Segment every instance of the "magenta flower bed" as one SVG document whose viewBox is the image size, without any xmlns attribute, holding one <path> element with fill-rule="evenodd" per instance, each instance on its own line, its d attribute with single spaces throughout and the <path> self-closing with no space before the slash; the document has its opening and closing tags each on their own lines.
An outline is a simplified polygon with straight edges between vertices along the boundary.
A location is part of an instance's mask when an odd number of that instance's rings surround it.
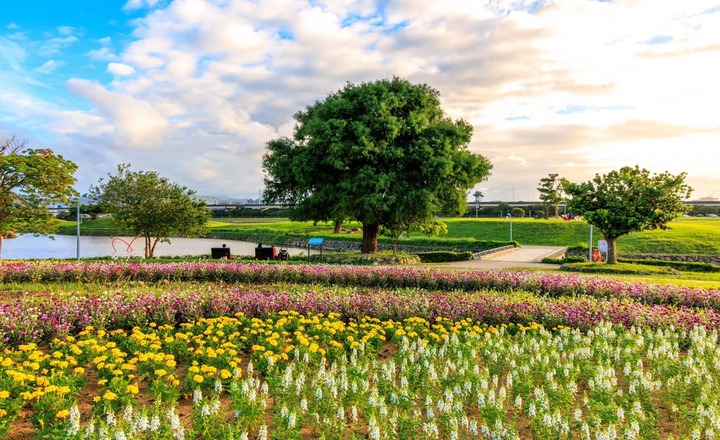
<svg viewBox="0 0 720 440">
<path fill-rule="evenodd" d="M 302 265 L 298 266 L 215 262 L 155 263 L 130 263 L 126 262 L 106 263 L 43 263 L 0 264 L 0 282 L 79 282 L 136 281 L 156 282 L 161 280 L 192 281 L 221 281 L 235 283 L 272 283 L 276 282 L 328 284 L 344 286 L 358 286 L 382 288 L 418 288 L 427 290 L 462 291 L 468 292 L 481 290 L 502 292 L 523 291 L 543 296 L 568 296 L 587 295 L 599 298 L 626 298 L 646 304 L 669 305 L 710 308 L 720 312 L 720 291 L 667 285 L 627 282 L 576 274 L 553 274 L 524 271 L 485 271 L 459 272 L 407 267 L 373 267 Z"/>
<path fill-rule="evenodd" d="M 720 330 L 720 315 L 712 309 L 700 309 L 663 305 L 647 305 L 625 300 L 614 300 L 588 297 L 566 298 L 537 297 L 526 293 L 512 293 L 501 295 L 495 292 L 423 293 L 401 293 L 385 290 L 364 294 L 337 288 L 299 292 L 277 291 L 270 287 L 259 286 L 254 289 L 236 288 L 187 292 L 170 290 L 157 294 L 141 294 L 121 291 L 98 295 L 69 295 L 60 297 L 50 294 L 28 295 L 0 306 L 0 346 L 44 340 L 73 333 L 89 325 L 109 329 L 142 326 L 152 322 L 159 324 L 176 324 L 206 317 L 229 315 L 242 311 L 250 316 L 262 317 L 284 310 L 294 310 L 304 314 L 338 312 L 346 319 L 370 316 L 383 320 L 388 319 L 400 320 L 416 316 L 431 320 L 438 316 L 457 320 L 467 318 L 489 324 L 538 322 L 549 328 L 564 325 L 585 330 L 605 321 L 628 326 L 648 326 L 654 328 L 690 329 L 697 325 Z"/>
</svg>

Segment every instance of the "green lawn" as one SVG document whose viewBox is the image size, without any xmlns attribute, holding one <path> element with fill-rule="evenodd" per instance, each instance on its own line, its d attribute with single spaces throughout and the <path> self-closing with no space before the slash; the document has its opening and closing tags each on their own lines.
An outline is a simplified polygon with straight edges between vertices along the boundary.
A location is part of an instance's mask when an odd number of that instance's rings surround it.
<svg viewBox="0 0 720 440">
<path fill-rule="evenodd" d="M 715 255 L 720 254 L 720 218 L 683 218 L 670 222 L 669 229 L 633 233 L 619 238 L 617 242 L 618 252 L 627 254 L 640 253 Z M 514 219 L 513 224 L 513 239 L 523 245 L 547 245 L 570 246 L 589 242 L 589 224 L 579 221 L 566 221 L 559 219 L 542 220 L 528 219 Z M 466 219 L 443 219 L 448 225 L 448 237 L 470 237 L 480 240 L 492 240 L 509 239 L 509 221 L 504 219 Z M 594 243 L 603 238 L 595 227 L 593 234 Z"/>
<path fill-rule="evenodd" d="M 720 255 L 720 218 L 683 218 L 670 222 L 670 229 L 628 234 L 617 240 L 618 252 L 623 254 L 644 253 L 714 255 Z M 264 237 L 273 241 L 287 235 L 299 237 L 323 237 L 327 239 L 355 241 L 361 240 L 360 224 L 356 222 L 345 223 L 340 234 L 333 234 L 334 223 L 292 222 L 282 218 L 269 222 L 250 219 L 214 219 L 210 224 L 211 233 L 222 234 L 227 238 L 246 239 L 250 237 Z M 463 247 L 474 242 L 510 242 L 510 220 L 491 218 L 451 218 L 442 220 L 448 225 L 448 235 L 428 238 L 420 234 L 411 234 L 414 244 Z M 520 219 L 514 219 L 512 223 L 513 229 L 513 240 L 523 245 L 571 246 L 589 243 L 589 227 L 587 223 L 579 221 Z M 107 219 L 87 221 L 82 224 L 82 234 L 119 235 Z M 75 234 L 75 222 L 63 222 L 61 233 Z M 593 238 L 594 243 L 603 238 L 596 228 Z"/>
</svg>

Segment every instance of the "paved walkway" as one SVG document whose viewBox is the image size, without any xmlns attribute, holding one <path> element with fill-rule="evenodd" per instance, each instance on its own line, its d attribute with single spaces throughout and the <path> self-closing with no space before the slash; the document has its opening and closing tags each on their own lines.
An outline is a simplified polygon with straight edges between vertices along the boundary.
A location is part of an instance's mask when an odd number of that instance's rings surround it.
<svg viewBox="0 0 720 440">
<path fill-rule="evenodd" d="M 520 268 L 559 268 L 561 265 L 553 264 L 539 263 L 544 258 L 550 256 L 564 249 L 563 247 L 537 246 L 523 246 L 520 247 L 490 255 L 481 260 L 473 260 L 438 264 L 438 266 L 447 268 L 468 269 L 497 269 Z"/>
</svg>

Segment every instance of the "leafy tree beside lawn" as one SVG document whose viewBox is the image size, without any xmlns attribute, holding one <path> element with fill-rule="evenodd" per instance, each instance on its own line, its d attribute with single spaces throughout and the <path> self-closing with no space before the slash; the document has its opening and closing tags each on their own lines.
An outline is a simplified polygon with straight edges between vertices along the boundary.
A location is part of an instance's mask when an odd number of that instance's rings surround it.
<svg viewBox="0 0 720 440">
<path fill-rule="evenodd" d="M 692 190 L 685 182 L 686 173 L 681 173 L 675 176 L 668 173 L 650 175 L 649 171 L 636 166 L 622 168 L 604 175 L 596 175 L 592 181 L 576 184 L 562 178 L 563 189 L 569 197 L 568 209 L 575 214 L 583 216 L 589 223 L 600 230 L 608 244 L 607 264 L 617 264 L 616 241 L 618 237 L 634 232 L 656 229 L 667 229 L 667 223 L 685 213 L 688 209 L 682 201 L 689 198 Z"/>
<path fill-rule="evenodd" d="M 0 139 L 0 252 L 2 248 L 2 240 L 10 234 L 25 232 L 44 234 L 54 232 L 54 218 L 47 208 L 59 203 L 66 203 L 75 192 L 72 187 L 75 182 L 73 175 L 77 169 L 77 165 L 48 149 L 32 149 L 27 147 L 27 141 L 12 136 Z"/>
<path fill-rule="evenodd" d="M 554 207 L 555 217 L 559 217 L 558 206 L 564 199 L 563 196 L 563 189 L 561 179 L 558 178 L 558 174 L 549 174 L 548 177 L 540 179 L 540 185 L 537 189 L 539 193 L 539 199 L 543 202 L 544 216 L 545 220 L 549 218 L 549 211 L 551 206 Z"/>
<path fill-rule="evenodd" d="M 438 92 L 425 84 L 415 84 L 396 78 L 357 85 L 351 84 L 295 114 L 297 123 L 292 138 L 283 137 L 269 141 L 262 165 L 266 171 L 264 201 L 285 203 L 292 206 L 292 219 L 320 221 L 355 219 L 363 224 L 362 253 L 376 253 L 379 232 L 383 227 L 394 235 L 423 226 L 431 227 L 437 211 L 457 216 L 467 210 L 466 191 L 489 176 L 492 166 L 486 158 L 467 149 L 472 133 L 472 125 L 462 120 L 455 121 L 445 116 L 440 104 Z"/>
<path fill-rule="evenodd" d="M 130 164 L 119 164 L 116 176 L 108 174 L 109 180 L 100 179 L 98 186 L 91 187 L 90 194 L 104 210 L 112 215 L 112 220 L 122 229 L 129 230 L 144 237 L 145 258 L 153 258 L 155 249 L 158 242 L 170 243 L 170 237 L 180 236 L 195 237 L 204 235 L 211 215 L 204 201 L 192 198 L 194 192 L 160 176 L 156 172 L 130 171 Z"/>
</svg>

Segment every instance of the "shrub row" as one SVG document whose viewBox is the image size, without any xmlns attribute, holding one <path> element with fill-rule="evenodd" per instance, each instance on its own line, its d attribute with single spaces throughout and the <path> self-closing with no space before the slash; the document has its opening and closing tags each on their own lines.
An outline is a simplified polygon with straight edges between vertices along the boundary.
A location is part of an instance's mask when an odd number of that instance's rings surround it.
<svg viewBox="0 0 720 440">
<path fill-rule="evenodd" d="M 469 251 L 465 252 L 435 251 L 429 252 L 423 252 L 415 253 L 420 259 L 424 263 L 454 262 L 455 261 L 467 261 L 473 259 L 473 253 Z"/>
</svg>

